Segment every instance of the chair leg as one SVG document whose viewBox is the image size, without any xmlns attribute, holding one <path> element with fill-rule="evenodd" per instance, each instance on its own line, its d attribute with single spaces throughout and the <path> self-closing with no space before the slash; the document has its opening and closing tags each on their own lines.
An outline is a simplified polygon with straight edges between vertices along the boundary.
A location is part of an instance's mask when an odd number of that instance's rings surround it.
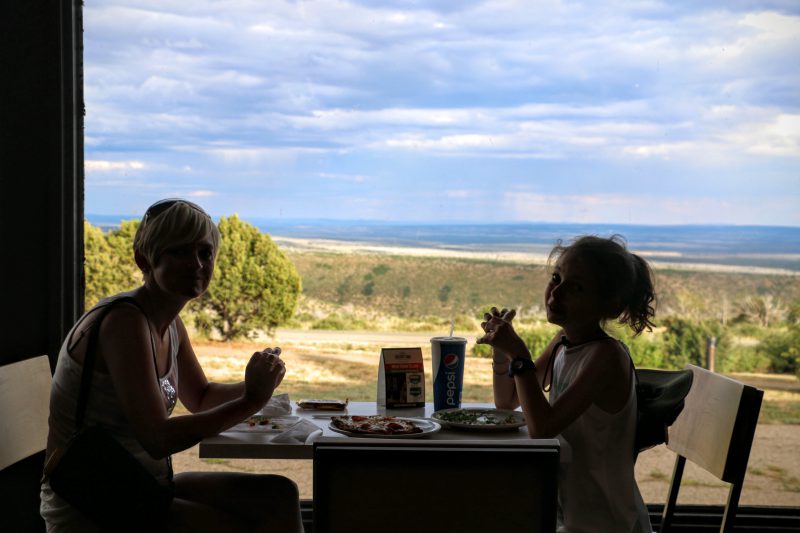
<svg viewBox="0 0 800 533">
<path fill-rule="evenodd" d="M 728 500 L 724 512 L 720 532 L 723 533 L 732 533 L 743 483 L 741 481 L 736 483 L 732 483 L 729 492 Z"/>
<path fill-rule="evenodd" d="M 686 460 L 683 456 L 677 454 L 667 500 L 662 514 L 662 518 L 659 533 L 663 533 L 667 532 L 671 529 L 678 495 Z"/>
</svg>

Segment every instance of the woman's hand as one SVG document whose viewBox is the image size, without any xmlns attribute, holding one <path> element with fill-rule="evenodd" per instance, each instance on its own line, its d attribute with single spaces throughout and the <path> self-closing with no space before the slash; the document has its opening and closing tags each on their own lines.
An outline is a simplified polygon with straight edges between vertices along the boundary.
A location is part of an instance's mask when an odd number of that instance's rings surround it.
<svg viewBox="0 0 800 533">
<path fill-rule="evenodd" d="M 267 402 L 284 377 L 285 373 L 285 364 L 280 358 L 281 349 L 277 346 L 275 349 L 269 348 L 253 354 L 247 365 L 245 373 L 245 397 L 262 407 Z"/>
<path fill-rule="evenodd" d="M 488 344 L 494 348 L 495 352 L 509 360 L 518 356 L 530 356 L 529 350 L 522 339 L 518 335 L 513 328 L 512 321 L 516 313 L 513 309 L 509 310 L 504 308 L 500 312 L 496 307 L 492 307 L 489 313 L 485 313 L 484 317 L 485 321 L 481 323 L 481 327 L 485 332 L 483 336 L 476 341 L 480 344 Z"/>
</svg>

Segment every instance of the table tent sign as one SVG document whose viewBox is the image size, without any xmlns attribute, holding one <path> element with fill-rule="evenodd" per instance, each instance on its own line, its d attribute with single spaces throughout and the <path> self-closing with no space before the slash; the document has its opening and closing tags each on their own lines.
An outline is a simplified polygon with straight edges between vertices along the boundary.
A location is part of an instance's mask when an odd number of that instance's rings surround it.
<svg viewBox="0 0 800 533">
<path fill-rule="evenodd" d="M 425 407 L 425 387 L 424 370 L 421 347 L 414 348 L 382 348 L 381 353 L 378 374 L 378 380 L 377 399 L 378 405 L 389 408 L 420 407 Z"/>
</svg>

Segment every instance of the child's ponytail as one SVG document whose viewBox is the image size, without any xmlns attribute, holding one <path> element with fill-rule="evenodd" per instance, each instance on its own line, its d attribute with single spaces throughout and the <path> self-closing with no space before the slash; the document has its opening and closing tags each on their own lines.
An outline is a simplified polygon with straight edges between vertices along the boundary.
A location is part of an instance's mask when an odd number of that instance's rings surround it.
<svg viewBox="0 0 800 533">
<path fill-rule="evenodd" d="M 638 255 L 630 253 L 634 274 L 628 300 L 619 318 L 620 323 L 629 325 L 633 330 L 636 336 L 646 329 L 651 331 L 654 324 L 651 319 L 655 316 L 655 294 L 651 269 L 645 260 Z"/>
</svg>

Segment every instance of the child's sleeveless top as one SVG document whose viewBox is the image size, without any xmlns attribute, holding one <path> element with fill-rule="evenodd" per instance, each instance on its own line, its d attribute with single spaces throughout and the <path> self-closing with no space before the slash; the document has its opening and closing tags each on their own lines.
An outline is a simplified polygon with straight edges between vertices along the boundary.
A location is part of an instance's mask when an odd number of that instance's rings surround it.
<svg viewBox="0 0 800 533">
<path fill-rule="evenodd" d="M 100 425 L 106 429 L 161 482 L 168 483 L 168 466 L 166 459 L 155 459 L 146 452 L 134 435 L 126 416 L 118 402 L 110 375 L 95 370 L 84 420 L 84 426 Z M 81 382 L 82 366 L 69 355 L 67 346 L 72 336 L 71 330 L 60 350 L 51 390 L 49 426 L 49 449 L 60 448 L 69 440 L 75 429 L 75 410 Z M 42 486 L 40 512 L 47 523 L 48 531 L 80 531 L 83 527 L 90 528 L 79 512 L 52 491 L 46 481 Z M 177 355 L 179 346 L 176 322 L 169 325 L 170 351 L 169 369 L 158 379 L 167 412 L 171 413 L 177 401 L 178 379 Z M 86 320 L 95 320 L 90 316 Z"/>
<path fill-rule="evenodd" d="M 634 477 L 634 459 L 633 452 L 636 422 L 635 380 L 631 379 L 630 392 L 625 406 L 617 413 L 608 413 L 593 404 L 558 436 L 565 454 L 570 460 L 559 467 L 559 532 L 596 532 L 611 533 L 652 532 L 648 514 Z M 553 382 L 550 394 L 550 404 L 554 403 L 580 373 L 585 363 L 584 351 L 595 342 L 617 342 L 628 352 L 627 346 L 613 339 L 602 339 L 570 348 L 561 347 L 554 363 Z"/>
</svg>

